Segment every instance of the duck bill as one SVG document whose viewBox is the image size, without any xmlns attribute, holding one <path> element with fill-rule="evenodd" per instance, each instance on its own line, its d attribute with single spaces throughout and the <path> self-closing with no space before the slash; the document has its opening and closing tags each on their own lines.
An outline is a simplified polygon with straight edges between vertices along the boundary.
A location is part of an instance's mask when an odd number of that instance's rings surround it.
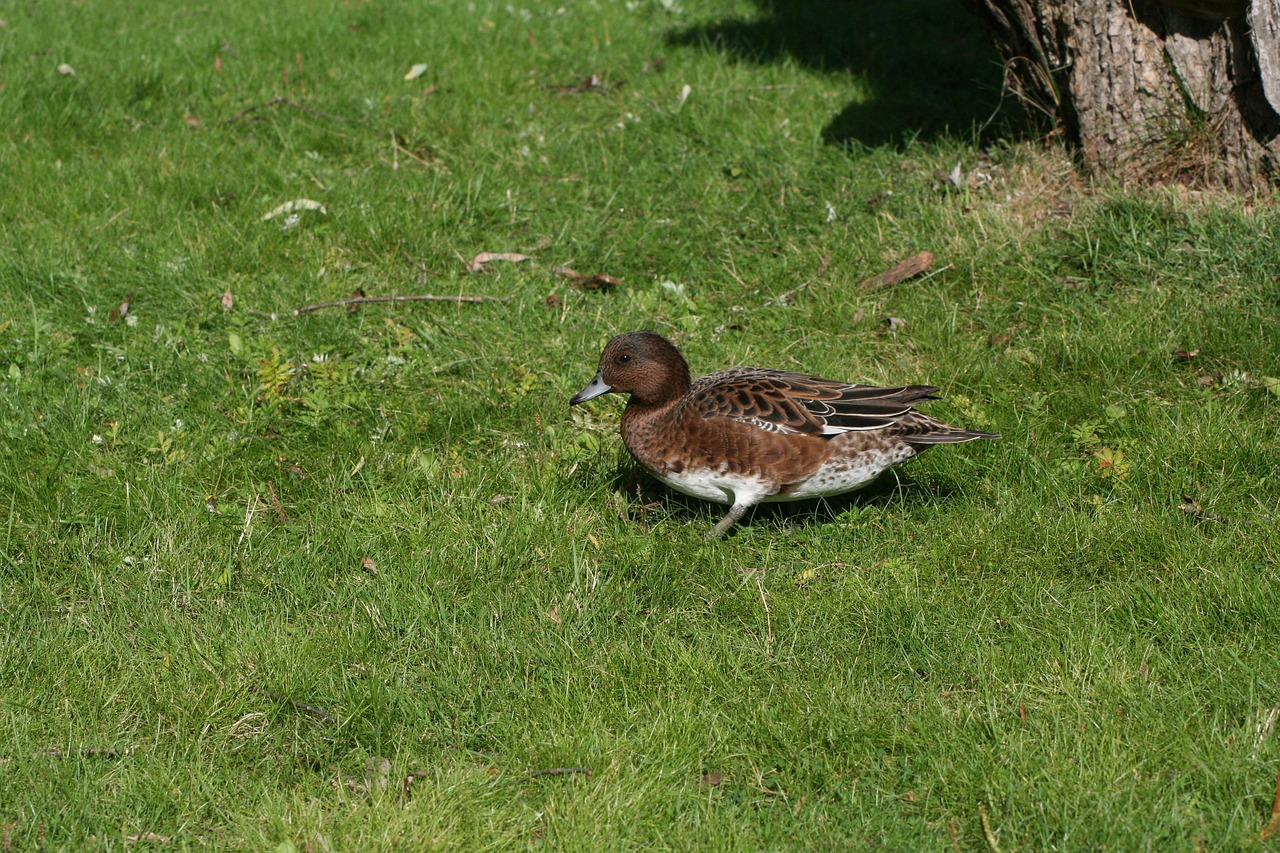
<svg viewBox="0 0 1280 853">
<path fill-rule="evenodd" d="M 586 387 L 570 398 L 569 403 L 571 406 L 580 404 L 595 398 L 611 391 L 611 387 L 603 381 L 601 376 L 598 372 L 597 374 Z"/>
</svg>

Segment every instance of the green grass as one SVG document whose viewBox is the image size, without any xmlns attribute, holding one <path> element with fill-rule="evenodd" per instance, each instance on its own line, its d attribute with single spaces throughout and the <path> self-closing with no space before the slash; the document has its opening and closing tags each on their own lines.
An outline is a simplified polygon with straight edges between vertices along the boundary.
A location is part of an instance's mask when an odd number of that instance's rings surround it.
<svg viewBox="0 0 1280 853">
<path fill-rule="evenodd" d="M 1268 202 L 1070 187 L 1055 154 L 997 143 L 999 67 L 959 4 L 727 2 L 152 4 L 105 2 L 6 6 L 0 44 L 0 849 L 726 849 L 1277 849 L 1263 839 L 1280 767 L 1280 484 L 1277 480 L 1280 354 L 1280 219 Z M 945 390 L 930 412 L 1005 440 L 936 450 L 855 498 L 757 510 L 723 543 L 700 540 L 723 511 L 654 486 L 621 450 L 615 401 L 567 410 L 610 335 L 642 327 L 677 338 L 697 371 L 749 362 L 874 383 L 930 382 Z M 360 289 L 369 294 L 494 295 L 505 302 L 396 304 L 288 313 Z M 860 281 L 923 249 L 938 255 L 929 277 L 864 294 Z M 578 290 L 551 271 L 559 264 L 623 279 L 609 292 Z M 287 231 L 263 214 L 299 197 L 324 203 Z M 478 252 L 524 252 L 537 260 L 467 271 Z M 560 95 L 595 73 L 606 88 Z"/>
</svg>

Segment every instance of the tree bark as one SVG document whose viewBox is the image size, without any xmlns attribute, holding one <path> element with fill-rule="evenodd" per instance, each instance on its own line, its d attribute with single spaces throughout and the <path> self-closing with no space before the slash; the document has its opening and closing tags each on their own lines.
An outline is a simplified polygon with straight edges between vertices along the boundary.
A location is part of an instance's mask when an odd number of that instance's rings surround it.
<svg viewBox="0 0 1280 853">
<path fill-rule="evenodd" d="M 1280 171 L 1280 0 L 961 0 L 984 22 L 1005 59 L 1005 83 L 1040 124 L 1062 132 L 1087 171 L 1143 181 L 1167 180 L 1245 190 L 1262 188 Z"/>
</svg>

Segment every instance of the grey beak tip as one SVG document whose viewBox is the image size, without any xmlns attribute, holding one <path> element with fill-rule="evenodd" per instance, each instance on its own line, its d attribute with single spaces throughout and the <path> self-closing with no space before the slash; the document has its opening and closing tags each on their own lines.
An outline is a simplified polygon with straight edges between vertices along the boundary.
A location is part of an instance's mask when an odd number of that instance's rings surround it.
<svg viewBox="0 0 1280 853">
<path fill-rule="evenodd" d="M 572 406 L 577 405 L 607 393 L 612 390 L 610 386 L 604 383 L 598 373 L 587 386 L 570 398 L 569 403 Z"/>
</svg>

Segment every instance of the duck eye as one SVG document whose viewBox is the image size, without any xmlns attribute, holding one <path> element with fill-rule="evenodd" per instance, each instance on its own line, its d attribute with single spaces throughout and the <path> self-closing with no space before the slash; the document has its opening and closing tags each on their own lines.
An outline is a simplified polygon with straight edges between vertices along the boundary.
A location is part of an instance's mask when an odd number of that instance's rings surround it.
<svg viewBox="0 0 1280 853">
<path fill-rule="evenodd" d="M 618 357 L 619 362 L 626 362 L 630 361 L 631 357 L 629 354 L 623 354 Z"/>
</svg>

